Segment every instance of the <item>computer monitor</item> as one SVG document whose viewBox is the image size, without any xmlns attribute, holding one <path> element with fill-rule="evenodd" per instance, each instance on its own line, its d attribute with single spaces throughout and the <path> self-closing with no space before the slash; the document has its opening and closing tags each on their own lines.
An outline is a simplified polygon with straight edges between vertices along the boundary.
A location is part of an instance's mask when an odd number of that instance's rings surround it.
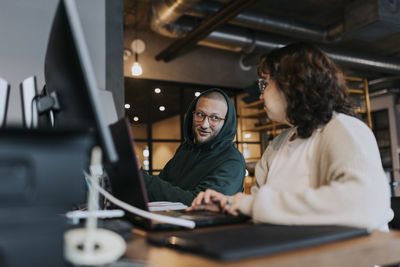
<svg viewBox="0 0 400 267">
<path fill-rule="evenodd" d="M 6 121 L 8 105 L 8 101 L 10 89 L 10 86 L 8 82 L 2 78 L 0 76 L 0 128 L 4 127 L 6 125 Z"/>
<path fill-rule="evenodd" d="M 22 81 L 20 85 L 20 91 L 22 111 L 23 126 L 29 129 L 33 129 L 38 127 L 38 117 L 36 101 L 37 91 L 36 80 L 36 76 L 30 76 Z"/>
<path fill-rule="evenodd" d="M 99 89 L 93 69 L 85 39 L 76 5 L 75 0 L 60 0 L 53 21 L 49 38 L 45 59 L 45 72 L 46 92 L 44 97 L 38 100 L 39 113 L 43 113 L 50 112 L 52 122 L 55 128 L 68 129 L 81 129 L 94 128 L 98 133 L 105 155 L 109 162 L 116 162 L 118 158 L 112 139 L 111 133 L 105 120 L 105 116 L 102 109 L 99 94 Z M 47 107 L 39 108 L 43 102 Z M 51 101 L 42 101 L 45 99 Z M 54 104 L 46 105 L 53 102 Z"/>
</svg>

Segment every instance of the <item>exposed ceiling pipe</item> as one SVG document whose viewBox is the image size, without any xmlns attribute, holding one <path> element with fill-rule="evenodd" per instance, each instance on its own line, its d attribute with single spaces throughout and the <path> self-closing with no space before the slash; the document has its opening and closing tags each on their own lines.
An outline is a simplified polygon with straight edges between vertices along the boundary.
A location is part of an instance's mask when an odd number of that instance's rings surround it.
<svg viewBox="0 0 400 267">
<path fill-rule="evenodd" d="M 264 13 L 254 10 L 247 10 L 237 15 L 234 19 L 232 19 L 229 23 L 233 25 L 250 28 L 256 30 L 271 32 L 307 40 L 311 40 L 327 42 L 339 40 L 343 32 L 343 24 L 341 23 L 327 27 L 323 27 L 316 25 L 299 21 L 284 18 Z M 198 3 L 184 13 L 191 16 L 203 18 L 215 14 L 223 5 L 222 3 L 211 1 L 205 1 L 203 0 Z"/>
<path fill-rule="evenodd" d="M 367 70 L 375 71 L 385 73 L 400 74 L 400 60 L 395 58 L 379 56 L 372 56 L 368 54 L 364 54 L 355 52 L 351 52 L 342 50 L 321 47 L 336 63 L 344 65 L 347 67 L 351 68 Z"/>
<path fill-rule="evenodd" d="M 369 81 L 368 83 L 370 91 L 377 91 L 383 89 L 387 89 L 400 88 L 400 75 L 395 75 L 397 76 L 386 77 L 380 78 L 373 80 Z"/>
<path fill-rule="evenodd" d="M 255 49 L 254 48 L 254 38 L 253 33 L 249 30 L 243 28 L 228 26 L 223 26 L 218 30 L 211 33 L 204 39 L 198 42 L 198 44 L 205 46 L 227 50 L 234 52 L 241 52 Z M 179 22 L 175 22 L 167 24 L 161 29 L 155 32 L 162 34 L 165 32 L 169 32 L 165 36 L 173 38 L 181 38 L 193 29 L 196 25 L 196 19 L 186 17 L 179 20 Z"/>
<path fill-rule="evenodd" d="M 228 50 L 236 52 L 266 52 L 275 48 L 281 47 L 294 41 L 286 38 L 274 37 L 273 35 L 259 32 L 254 32 L 242 27 L 226 25 L 213 32 L 207 37 L 198 43 L 198 44 L 216 48 Z M 371 56 L 368 54 L 355 53 L 336 49 L 320 47 L 326 51 L 333 60 L 340 64 L 358 69 L 374 71 L 385 73 L 389 73 L 400 74 L 400 60 L 395 58 Z M 152 25 L 157 27 L 151 28 L 156 32 L 169 37 L 178 38 L 182 37 L 196 26 L 196 21 L 192 18 L 181 18 L 178 22 L 160 23 L 158 19 L 166 16 L 162 13 L 151 17 Z M 164 10 L 165 13 L 175 14 L 171 10 L 163 9 L 158 9 L 158 11 Z M 154 19 L 158 23 L 153 23 Z"/>
<path fill-rule="evenodd" d="M 204 19 L 199 23 L 198 23 L 194 29 L 187 33 L 187 35 L 182 38 L 177 40 L 172 43 L 166 48 L 156 55 L 156 60 L 163 60 L 166 62 L 170 61 L 187 50 L 195 45 L 201 40 L 208 36 L 209 34 L 227 23 L 237 15 L 258 0 L 232 0 L 227 4 L 222 7 L 217 13 Z"/>
<path fill-rule="evenodd" d="M 170 28 L 169 24 L 178 20 L 187 11 L 195 5 L 199 0 L 152 0 L 152 10 L 150 24 L 152 30 L 157 32 L 165 36 L 176 38 L 178 35 L 181 37 L 187 32 L 175 32 L 175 30 Z"/>
<path fill-rule="evenodd" d="M 199 1 L 200 0 L 153 0 L 153 6 L 152 4 L 153 11 L 153 15 L 154 15 L 160 20 L 166 23 L 172 22 L 177 20 L 179 18 L 189 9 Z"/>
</svg>

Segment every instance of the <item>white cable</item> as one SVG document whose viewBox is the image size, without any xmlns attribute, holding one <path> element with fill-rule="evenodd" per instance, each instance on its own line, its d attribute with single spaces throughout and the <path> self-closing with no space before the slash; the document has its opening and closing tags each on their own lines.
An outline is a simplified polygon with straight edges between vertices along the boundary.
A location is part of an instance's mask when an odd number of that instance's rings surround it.
<svg viewBox="0 0 400 267">
<path fill-rule="evenodd" d="M 94 213 L 96 210 L 96 204 L 98 201 L 98 190 L 97 192 L 99 176 L 103 173 L 98 167 L 101 163 L 101 150 L 98 146 L 92 149 L 91 162 L 91 175 L 87 177 L 92 186 L 89 188 L 88 205 L 88 215 L 85 228 L 71 229 L 64 234 L 65 245 L 64 246 L 64 257 L 70 262 L 76 265 L 89 265 L 91 266 L 108 264 L 114 262 L 123 255 L 126 249 L 126 244 L 121 236 L 109 230 L 97 228 L 97 218 Z"/>
<path fill-rule="evenodd" d="M 109 218 L 122 217 L 126 214 L 123 210 L 119 209 L 114 209 L 116 210 L 97 210 L 90 212 L 89 211 L 77 210 L 67 212 L 66 215 L 67 218 L 73 220 L 73 221 L 81 219 L 85 219 L 90 215 L 88 214 L 95 216 L 93 217 L 102 218 Z"/>
<path fill-rule="evenodd" d="M 89 188 L 88 203 L 88 211 L 89 211 L 85 226 L 86 230 L 86 237 L 84 247 L 88 254 L 94 254 L 95 245 L 94 245 L 97 226 L 97 219 L 94 215 L 93 212 L 97 210 L 98 206 L 99 199 L 99 195 L 93 185 L 99 185 L 99 178 L 102 174 L 102 168 L 98 166 L 101 165 L 102 152 L 100 147 L 97 146 L 92 149 L 90 167 L 91 175 L 89 176 L 89 180 L 92 186 Z"/>
<path fill-rule="evenodd" d="M 192 229 L 195 228 L 195 222 L 190 220 L 184 219 L 175 218 L 158 214 L 156 214 L 146 211 L 140 209 L 132 206 L 116 198 L 105 190 L 99 186 L 95 184 L 91 185 L 96 189 L 105 197 L 110 201 L 116 205 L 130 212 L 148 219 L 155 220 L 166 223 L 181 226 Z M 86 177 L 89 174 L 85 173 Z"/>
</svg>

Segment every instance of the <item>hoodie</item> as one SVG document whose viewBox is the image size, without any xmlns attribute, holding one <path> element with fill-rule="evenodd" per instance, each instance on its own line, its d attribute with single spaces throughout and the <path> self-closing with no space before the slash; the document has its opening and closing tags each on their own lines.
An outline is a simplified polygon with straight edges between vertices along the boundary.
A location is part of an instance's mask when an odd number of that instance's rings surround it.
<svg viewBox="0 0 400 267">
<path fill-rule="evenodd" d="M 167 163 L 162 171 L 156 176 L 150 175 L 143 171 L 142 172 L 146 185 L 150 201 L 166 201 L 181 202 L 189 206 L 199 192 L 204 191 L 209 188 L 217 191 L 226 195 L 232 195 L 238 192 L 242 191 L 245 172 L 245 161 L 242 155 L 237 149 L 233 142 L 236 132 L 236 111 L 234 105 L 226 94 L 220 89 L 214 88 L 206 91 L 194 100 L 187 111 L 183 129 L 185 140 L 178 148 L 172 159 Z M 193 121 L 193 117 L 192 112 L 195 110 L 197 101 L 206 93 L 213 91 L 221 93 L 224 96 L 228 106 L 228 110 L 224 124 L 217 136 L 211 141 L 199 146 L 194 143 L 194 134 L 192 129 Z"/>
</svg>

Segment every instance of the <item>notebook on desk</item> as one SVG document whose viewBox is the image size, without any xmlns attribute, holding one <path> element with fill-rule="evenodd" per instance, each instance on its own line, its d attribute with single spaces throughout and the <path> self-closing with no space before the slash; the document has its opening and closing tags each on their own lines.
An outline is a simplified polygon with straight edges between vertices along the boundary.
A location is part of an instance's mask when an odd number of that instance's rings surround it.
<svg viewBox="0 0 400 267">
<path fill-rule="evenodd" d="M 149 211 L 149 205 L 146 187 L 138 165 L 134 147 L 134 141 L 133 136 L 128 119 L 124 118 L 113 124 L 110 127 L 116 149 L 119 156 L 119 162 L 111 167 L 107 172 L 111 172 L 110 179 L 113 195 L 119 199 L 131 205 L 144 210 Z M 226 214 L 207 211 L 195 211 L 187 212 L 184 210 L 168 210 L 153 212 L 155 213 L 195 221 L 196 227 L 244 222 L 250 218 L 246 216 L 233 216 Z M 150 230 L 157 229 L 167 229 L 176 228 L 176 226 L 147 219 L 128 212 L 126 212 L 128 219 L 134 224 Z"/>
<path fill-rule="evenodd" d="M 226 261 L 243 259 L 252 257 L 263 256 L 314 246 L 336 241 L 367 235 L 368 231 L 365 229 L 341 226 L 322 225 L 304 226 L 294 226 L 263 224 L 249 224 L 241 226 L 224 229 L 217 229 L 204 232 L 188 232 L 172 235 L 155 236 L 147 238 L 148 242 L 157 245 L 166 246 L 187 251 L 220 260 Z"/>
</svg>

